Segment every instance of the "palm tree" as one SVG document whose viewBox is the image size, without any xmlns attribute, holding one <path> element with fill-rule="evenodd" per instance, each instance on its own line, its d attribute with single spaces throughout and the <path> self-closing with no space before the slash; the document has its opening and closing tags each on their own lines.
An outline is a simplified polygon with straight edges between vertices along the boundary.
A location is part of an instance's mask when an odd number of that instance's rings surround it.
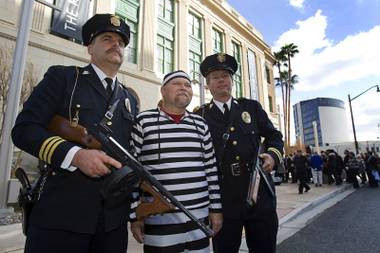
<svg viewBox="0 0 380 253">
<path fill-rule="evenodd" d="M 287 123 L 286 125 L 287 115 L 285 109 L 286 108 L 285 93 L 286 85 L 285 78 L 283 75 L 281 68 L 283 64 L 283 63 L 287 61 L 285 54 L 281 51 L 277 52 L 274 52 L 275 61 L 274 64 L 277 68 L 279 77 L 275 78 L 275 86 L 281 88 L 282 102 L 282 106 L 284 114 L 284 130 L 285 134 L 284 139 L 285 137 L 285 142 L 287 142 L 287 133 L 286 128 L 287 130 Z"/>
<path fill-rule="evenodd" d="M 299 54 L 298 46 L 293 43 L 292 43 L 284 45 L 281 49 L 281 51 L 285 56 L 287 60 L 287 64 L 286 62 L 288 75 L 286 86 L 286 99 L 287 105 L 286 103 L 287 115 L 287 129 L 286 127 L 287 133 L 287 139 L 286 146 L 290 147 L 290 109 L 291 91 L 292 81 L 295 81 L 291 79 L 295 76 L 292 75 L 291 60 L 298 52 Z"/>
</svg>

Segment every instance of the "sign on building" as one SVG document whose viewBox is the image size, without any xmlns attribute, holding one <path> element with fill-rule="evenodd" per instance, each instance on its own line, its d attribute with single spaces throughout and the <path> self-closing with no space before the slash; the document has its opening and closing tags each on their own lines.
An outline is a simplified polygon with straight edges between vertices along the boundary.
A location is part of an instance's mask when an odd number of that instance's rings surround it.
<svg viewBox="0 0 380 253">
<path fill-rule="evenodd" d="M 82 42 L 81 29 L 84 23 L 88 20 L 89 12 L 90 0 L 56 0 L 55 4 L 61 11 L 54 11 L 53 14 L 52 25 L 51 29 L 52 33 L 66 37 L 64 38 L 74 39 L 79 42 Z"/>
</svg>

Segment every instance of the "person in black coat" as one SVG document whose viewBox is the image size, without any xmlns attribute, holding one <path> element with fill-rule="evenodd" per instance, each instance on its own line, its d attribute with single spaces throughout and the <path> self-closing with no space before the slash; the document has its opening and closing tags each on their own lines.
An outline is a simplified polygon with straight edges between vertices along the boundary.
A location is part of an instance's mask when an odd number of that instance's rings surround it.
<svg viewBox="0 0 380 253">
<path fill-rule="evenodd" d="M 307 192 L 310 190 L 310 186 L 308 184 L 310 177 L 308 172 L 309 168 L 309 163 L 307 157 L 303 155 L 301 150 L 297 150 L 297 152 L 294 158 L 294 164 L 297 177 L 299 181 L 299 194 L 303 194 L 303 191 Z"/>
<path fill-rule="evenodd" d="M 208 87 L 213 97 L 211 102 L 200 107 L 196 112 L 205 118 L 210 130 L 216 152 L 221 188 L 223 223 L 222 229 L 213 239 L 213 248 L 215 253 L 234 253 L 239 251 L 243 227 L 245 231 L 246 241 L 250 252 L 276 252 L 276 238 L 278 226 L 278 220 L 276 210 L 276 198 L 270 195 L 270 192 L 262 177 L 259 186 L 257 202 L 252 208 L 247 206 L 246 201 L 252 165 L 256 160 L 261 137 L 265 137 L 263 154 L 259 155 L 263 161 L 263 169 L 273 191 L 274 187 L 272 179 L 269 174 L 275 165 L 282 161 L 283 147 L 282 135 L 274 126 L 261 106 L 257 101 L 243 98 L 236 99 L 231 96 L 232 82 L 232 75 L 237 71 L 237 63 L 234 57 L 223 53 L 207 56 L 200 65 L 201 74 L 206 78 Z"/>
<path fill-rule="evenodd" d="M 102 199 L 101 191 L 104 180 L 111 174 L 111 167 L 120 169 L 122 164 L 100 150 L 94 149 L 87 149 L 80 144 L 66 139 L 49 130 L 48 126 L 54 115 L 62 116 L 70 122 L 71 127 L 75 128 L 78 124 L 88 128 L 101 121 L 109 108 L 117 99 L 121 101 L 107 124 L 113 132 L 114 136 L 125 148 L 129 150 L 130 136 L 134 116 L 137 112 L 136 99 L 118 82 L 116 75 L 123 61 L 125 47 L 128 43 L 130 35 L 129 28 L 119 17 L 109 14 L 97 14 L 87 21 L 82 30 L 83 42 L 88 48 L 91 64 L 85 67 L 67 66 L 54 66 L 50 67 L 41 82 L 37 85 L 18 116 L 12 132 L 12 138 L 15 145 L 43 161 L 53 170 L 40 187 L 40 195 L 32 210 L 25 248 L 25 252 L 52 253 L 68 252 L 72 253 L 97 252 L 126 252 L 128 239 L 127 222 L 129 218 L 130 194 L 120 194 L 116 199 Z"/>
</svg>

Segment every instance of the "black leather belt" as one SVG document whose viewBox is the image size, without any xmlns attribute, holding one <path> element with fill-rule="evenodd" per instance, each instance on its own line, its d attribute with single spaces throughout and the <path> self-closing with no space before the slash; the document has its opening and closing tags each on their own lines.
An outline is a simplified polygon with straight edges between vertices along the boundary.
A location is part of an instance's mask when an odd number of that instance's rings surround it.
<svg viewBox="0 0 380 253">
<path fill-rule="evenodd" d="M 223 173 L 231 174 L 233 176 L 240 176 L 244 174 L 248 174 L 251 171 L 252 163 L 245 163 L 241 162 L 239 163 L 233 163 L 228 165 L 224 165 L 222 166 L 223 170 Z"/>
</svg>

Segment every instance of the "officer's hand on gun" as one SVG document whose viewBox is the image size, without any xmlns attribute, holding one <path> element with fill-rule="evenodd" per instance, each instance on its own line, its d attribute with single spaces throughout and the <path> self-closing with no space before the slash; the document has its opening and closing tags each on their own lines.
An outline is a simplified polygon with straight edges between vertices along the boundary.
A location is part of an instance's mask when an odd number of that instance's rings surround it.
<svg viewBox="0 0 380 253">
<path fill-rule="evenodd" d="M 259 156 L 263 161 L 262 167 L 264 171 L 269 172 L 271 172 L 273 170 L 275 163 L 275 162 L 272 156 L 266 153 L 262 153 L 264 154 L 260 154 Z"/>
<path fill-rule="evenodd" d="M 102 151 L 93 149 L 80 149 L 74 156 L 71 165 L 76 167 L 80 169 L 85 175 L 92 177 L 99 177 L 104 176 L 110 173 L 111 171 L 108 167 L 113 167 L 119 169 L 123 166 L 121 163 L 109 156 Z"/>
</svg>

